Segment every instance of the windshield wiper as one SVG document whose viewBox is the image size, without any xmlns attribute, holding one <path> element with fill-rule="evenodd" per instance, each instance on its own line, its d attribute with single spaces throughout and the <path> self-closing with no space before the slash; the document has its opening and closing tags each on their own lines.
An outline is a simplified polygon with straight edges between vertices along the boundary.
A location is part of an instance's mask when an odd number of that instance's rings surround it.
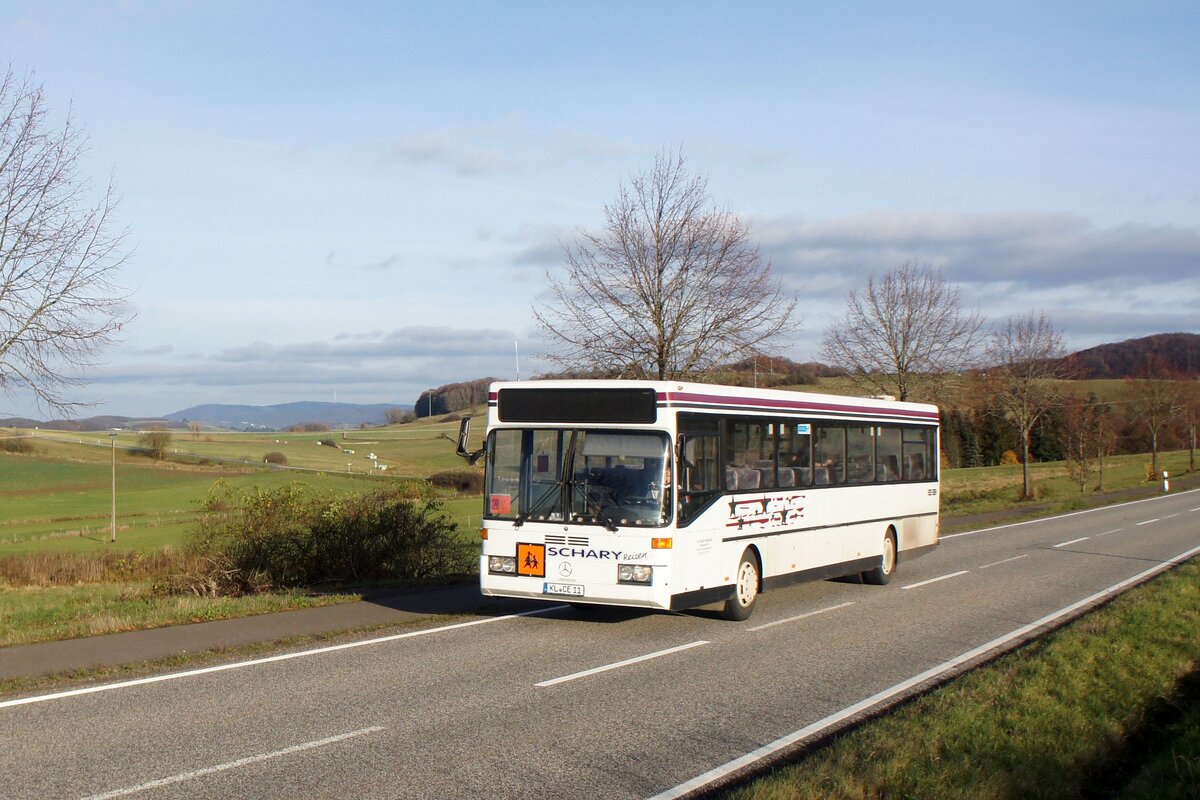
<svg viewBox="0 0 1200 800">
<path fill-rule="evenodd" d="M 614 520 L 598 508 L 594 514 L 594 518 L 599 520 L 603 523 L 603 527 L 610 532 L 618 532 L 618 527 Z"/>
</svg>

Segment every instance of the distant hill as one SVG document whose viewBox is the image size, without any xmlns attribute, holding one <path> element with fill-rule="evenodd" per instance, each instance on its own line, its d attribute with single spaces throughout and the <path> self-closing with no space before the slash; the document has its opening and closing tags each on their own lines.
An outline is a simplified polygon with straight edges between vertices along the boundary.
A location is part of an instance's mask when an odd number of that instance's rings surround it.
<svg viewBox="0 0 1200 800">
<path fill-rule="evenodd" d="M 153 427 L 172 428 L 185 428 L 183 424 L 160 417 L 153 418 L 106 415 L 74 420 L 61 419 L 46 421 L 41 421 L 24 418 L 9 418 L 0 420 L 0 427 L 33 428 L 45 428 L 54 430 L 87 432 L 120 429 L 145 430 Z"/>
<path fill-rule="evenodd" d="M 198 422 L 221 428 L 278 430 L 306 423 L 322 423 L 334 428 L 357 427 L 362 423 L 381 425 L 385 423 L 387 410 L 398 408 L 408 409 L 412 407 L 399 404 L 361 404 L 304 401 L 266 406 L 211 404 L 195 406 L 166 415 L 166 419 L 180 424 Z"/>
<path fill-rule="evenodd" d="M 1170 333 L 1153 335 L 1121 342 L 1101 345 L 1074 353 L 1063 360 L 1075 379 L 1132 378 L 1191 378 L 1200 377 L 1200 334 L 1188 333 Z"/>
</svg>

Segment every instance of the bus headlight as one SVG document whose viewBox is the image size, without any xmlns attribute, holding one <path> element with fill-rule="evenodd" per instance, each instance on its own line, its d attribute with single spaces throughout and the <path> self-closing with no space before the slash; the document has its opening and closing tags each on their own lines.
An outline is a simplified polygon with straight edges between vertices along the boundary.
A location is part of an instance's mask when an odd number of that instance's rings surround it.
<svg viewBox="0 0 1200 800">
<path fill-rule="evenodd" d="M 488 568 L 490 573 L 505 574 L 516 574 L 516 558 L 507 556 L 494 556 L 489 556 Z"/>
<path fill-rule="evenodd" d="M 626 583 L 651 584 L 653 576 L 653 567 L 647 565 L 627 564 L 618 564 L 618 583 Z"/>
</svg>

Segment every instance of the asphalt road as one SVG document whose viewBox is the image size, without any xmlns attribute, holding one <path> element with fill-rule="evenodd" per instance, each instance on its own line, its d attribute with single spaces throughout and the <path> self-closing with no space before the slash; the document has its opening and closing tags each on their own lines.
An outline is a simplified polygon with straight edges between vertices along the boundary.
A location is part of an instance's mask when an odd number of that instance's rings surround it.
<svg viewBox="0 0 1200 800">
<path fill-rule="evenodd" d="M 989 648 L 1049 625 L 1062 610 L 1096 602 L 1099 594 L 1200 548 L 1200 491 L 945 538 L 934 555 L 903 564 L 889 587 L 826 581 L 768 593 L 747 623 L 724 622 L 708 609 L 683 614 L 618 612 L 586 619 L 559 605 L 520 615 L 467 618 L 464 622 L 334 647 L 76 692 L 0 702 L 0 796 L 8 798 L 581 798 L 670 797 L 738 769 L 745 754 L 769 755 L 986 654 Z"/>
</svg>

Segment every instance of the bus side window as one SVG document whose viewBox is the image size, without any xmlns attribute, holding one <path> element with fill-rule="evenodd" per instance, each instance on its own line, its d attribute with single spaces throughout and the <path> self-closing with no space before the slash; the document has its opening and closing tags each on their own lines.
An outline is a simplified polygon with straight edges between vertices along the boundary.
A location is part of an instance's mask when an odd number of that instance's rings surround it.
<svg viewBox="0 0 1200 800">
<path fill-rule="evenodd" d="M 678 463 L 676 469 L 676 478 L 679 489 L 679 521 L 684 525 L 704 508 L 723 490 L 724 482 L 720 460 L 721 436 L 715 419 L 702 417 L 698 418 L 681 415 L 678 442 Z"/>
</svg>

